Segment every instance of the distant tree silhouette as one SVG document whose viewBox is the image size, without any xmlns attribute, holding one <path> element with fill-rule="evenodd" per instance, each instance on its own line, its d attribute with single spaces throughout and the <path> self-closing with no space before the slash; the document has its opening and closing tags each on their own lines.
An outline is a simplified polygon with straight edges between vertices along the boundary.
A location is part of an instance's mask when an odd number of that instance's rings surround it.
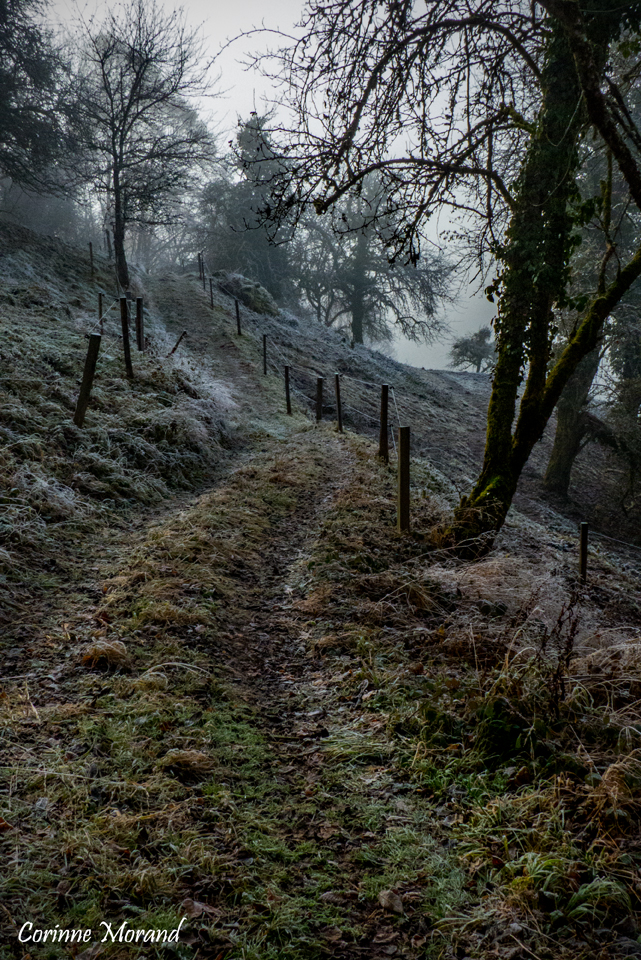
<svg viewBox="0 0 641 960">
<path fill-rule="evenodd" d="M 58 153 L 63 115 L 58 109 L 59 83 L 62 73 L 62 63 L 49 38 L 37 20 L 43 6 L 36 0 L 0 0 L 0 173 L 23 186 L 39 188 L 51 186 L 51 163 Z"/>
<path fill-rule="evenodd" d="M 456 368 L 471 366 L 475 367 L 475 372 L 487 372 L 493 368 L 496 356 L 495 347 L 491 337 L 491 330 L 489 326 L 485 326 L 469 336 L 459 338 L 455 340 L 449 352 L 450 360 L 449 366 Z"/>
</svg>

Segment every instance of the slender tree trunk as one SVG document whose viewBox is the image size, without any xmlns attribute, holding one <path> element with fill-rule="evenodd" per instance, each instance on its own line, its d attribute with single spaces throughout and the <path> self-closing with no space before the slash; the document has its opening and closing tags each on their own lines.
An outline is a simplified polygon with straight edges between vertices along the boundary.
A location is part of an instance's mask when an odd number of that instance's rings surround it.
<svg viewBox="0 0 641 960">
<path fill-rule="evenodd" d="M 367 239 L 361 231 L 358 235 L 352 270 L 352 284 L 350 308 L 352 317 L 351 325 L 352 329 L 352 336 L 355 343 L 363 343 L 365 315 L 366 262 L 367 246 Z"/>
<path fill-rule="evenodd" d="M 597 347 L 582 360 L 567 384 L 557 405 L 557 422 L 554 442 L 543 483 L 549 491 L 565 497 L 568 492 L 573 464 L 579 452 L 585 432 L 585 419 L 582 415 L 588 400 L 590 390 L 599 365 L 601 350 Z"/>
<path fill-rule="evenodd" d="M 122 290 L 126 292 L 129 288 L 130 283 L 128 267 L 125 251 L 125 241 L 126 223 L 122 192 L 118 168 L 114 165 L 113 175 L 114 217 L 113 236 L 115 261 L 117 278 Z"/>
</svg>

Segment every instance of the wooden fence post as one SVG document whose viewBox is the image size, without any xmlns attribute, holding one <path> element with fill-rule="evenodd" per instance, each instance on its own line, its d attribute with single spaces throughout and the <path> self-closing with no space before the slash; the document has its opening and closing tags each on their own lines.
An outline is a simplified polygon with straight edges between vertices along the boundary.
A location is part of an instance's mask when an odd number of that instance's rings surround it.
<svg viewBox="0 0 641 960">
<path fill-rule="evenodd" d="M 210 306 L 213 310 L 214 305 L 213 292 L 213 280 L 211 277 L 209 281 L 210 295 Z"/>
<path fill-rule="evenodd" d="M 285 385 L 286 407 L 287 414 L 290 415 L 292 414 L 291 402 L 290 393 L 290 367 L 286 364 L 284 368 L 285 374 Z"/>
<path fill-rule="evenodd" d="M 409 532 L 410 528 L 410 426 L 399 426 L 398 431 L 398 488 L 397 521 L 399 532 Z"/>
<path fill-rule="evenodd" d="M 267 335 L 263 333 L 263 374 L 267 376 Z"/>
<path fill-rule="evenodd" d="M 170 358 L 174 354 L 178 348 L 183 339 L 187 336 L 187 331 L 183 331 L 180 335 L 176 343 L 170 352 L 167 354 L 166 359 Z"/>
<path fill-rule="evenodd" d="M 143 352 L 145 348 L 144 331 L 143 297 L 136 297 L 136 336 L 138 351 Z"/>
<path fill-rule="evenodd" d="M 316 421 L 320 422 L 322 418 L 323 398 L 323 390 L 324 378 L 318 376 L 317 380 L 316 401 Z"/>
<path fill-rule="evenodd" d="M 92 334 L 89 338 L 89 344 L 80 389 L 73 420 L 74 424 L 79 428 L 83 426 L 87 407 L 89 402 L 101 340 L 101 336 L 97 334 Z"/>
<path fill-rule="evenodd" d="M 381 384 L 381 403 L 380 422 L 379 445 L 379 456 L 385 464 L 389 463 L 389 448 L 388 425 L 388 402 L 389 388 L 387 384 Z"/>
<path fill-rule="evenodd" d="M 237 330 L 239 337 L 241 334 L 241 323 L 239 307 L 239 303 L 238 299 L 235 299 L 235 307 L 237 323 Z"/>
<path fill-rule="evenodd" d="M 98 292 L 98 318 L 100 326 L 100 332 L 101 336 L 104 332 L 103 319 L 103 296 L 102 292 Z"/>
<path fill-rule="evenodd" d="M 579 568 L 580 582 L 585 585 L 587 578 L 588 543 L 588 530 L 589 526 L 587 522 L 581 522 L 580 527 L 579 561 Z"/>
<path fill-rule="evenodd" d="M 128 301 L 126 296 L 120 296 L 120 307 L 124 357 L 127 377 L 132 379 L 134 375 L 131 358 L 129 335 Z"/>
<path fill-rule="evenodd" d="M 198 259 L 198 268 L 199 280 L 201 279 L 202 275 L 202 274 L 201 253 L 199 251 L 197 255 Z"/>
<path fill-rule="evenodd" d="M 335 388 L 337 411 L 338 430 L 341 434 L 343 432 L 342 409 L 340 387 L 340 377 L 339 373 L 335 373 Z"/>
<path fill-rule="evenodd" d="M 89 242 L 90 267 L 91 275 L 91 279 L 94 280 L 94 265 L 93 250 L 93 246 L 92 242 Z"/>
</svg>

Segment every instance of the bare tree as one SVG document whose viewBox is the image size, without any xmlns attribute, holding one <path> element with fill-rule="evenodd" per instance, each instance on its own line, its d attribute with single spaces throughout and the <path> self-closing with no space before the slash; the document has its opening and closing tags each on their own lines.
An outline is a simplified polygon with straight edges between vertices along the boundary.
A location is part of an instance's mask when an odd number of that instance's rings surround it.
<svg viewBox="0 0 641 960">
<path fill-rule="evenodd" d="M 112 219 L 117 275 L 124 290 L 130 283 L 125 248 L 126 231 L 130 224 L 160 225 L 170 223 L 181 216 L 180 196 L 197 175 L 197 165 L 210 162 L 215 152 L 212 137 L 189 101 L 209 90 L 207 65 L 202 58 L 202 42 L 196 32 L 187 28 L 182 10 L 166 13 L 154 1 L 126 0 L 117 10 L 109 12 L 103 22 L 90 21 L 80 23 L 77 33 L 76 129 L 86 152 L 87 175 L 106 202 Z"/>
<path fill-rule="evenodd" d="M 396 329 L 410 340 L 430 342 L 444 329 L 437 312 L 438 301 L 446 297 L 449 269 L 443 257 L 434 255 L 415 264 L 389 264 L 384 245 L 373 226 L 361 226 L 364 217 L 359 202 L 341 204 L 344 229 L 339 234 L 322 218 L 309 217 L 300 222 L 291 258 L 298 293 L 309 303 L 318 320 L 329 326 L 344 327 L 355 343 L 391 341 Z"/>
</svg>

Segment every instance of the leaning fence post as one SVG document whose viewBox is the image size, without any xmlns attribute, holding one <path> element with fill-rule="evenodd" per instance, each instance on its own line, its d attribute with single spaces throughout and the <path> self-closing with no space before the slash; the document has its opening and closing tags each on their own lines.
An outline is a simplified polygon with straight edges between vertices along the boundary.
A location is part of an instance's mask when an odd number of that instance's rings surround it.
<svg viewBox="0 0 641 960">
<path fill-rule="evenodd" d="M 285 374 L 285 384 L 286 406 L 286 410 L 288 415 L 292 414 L 291 402 L 290 393 L 290 367 L 286 364 L 284 368 Z"/>
<path fill-rule="evenodd" d="M 318 376 L 317 380 L 316 401 L 316 420 L 317 422 L 321 421 L 322 417 L 323 401 L 323 390 L 324 378 Z"/>
<path fill-rule="evenodd" d="M 172 349 L 167 355 L 165 359 L 169 358 L 175 353 L 183 339 L 183 338 L 187 336 L 187 331 L 183 331 L 180 335 L 176 343 Z"/>
<path fill-rule="evenodd" d="M 398 431 L 398 487 L 397 522 L 399 532 L 408 532 L 410 528 L 410 426 L 399 426 Z"/>
<path fill-rule="evenodd" d="M 239 337 L 241 334 L 241 321 L 240 316 L 239 303 L 238 299 L 235 299 L 235 308 L 237 323 L 237 330 Z"/>
<path fill-rule="evenodd" d="M 103 325 L 103 296 L 102 292 L 98 292 L 98 318 L 100 326 L 100 332 L 101 336 L 104 332 Z"/>
<path fill-rule="evenodd" d="M 213 280 L 211 277 L 209 281 L 210 295 L 210 306 L 213 310 L 214 305 L 213 292 Z"/>
<path fill-rule="evenodd" d="M 337 411 L 338 430 L 341 434 L 343 432 L 342 409 L 340 389 L 340 377 L 339 373 L 335 373 L 335 388 Z"/>
<path fill-rule="evenodd" d="M 579 567 L 580 583 L 586 584 L 587 574 L 588 544 L 588 530 L 589 526 L 587 522 L 581 522 L 580 527 L 579 561 Z"/>
<path fill-rule="evenodd" d="M 91 273 L 91 279 L 94 280 L 94 265 L 93 250 L 93 246 L 92 242 L 89 242 L 90 269 Z"/>
<path fill-rule="evenodd" d="M 136 297 L 136 334 L 138 351 L 143 352 L 145 347 L 144 334 L 143 297 Z"/>
<path fill-rule="evenodd" d="M 78 427 L 82 427 L 84 422 L 87 407 L 89 402 L 101 340 L 101 336 L 97 334 L 93 334 L 89 336 L 89 344 L 80 389 L 73 420 L 74 424 Z"/>
<path fill-rule="evenodd" d="M 389 388 L 387 384 L 381 384 L 381 391 L 380 431 L 379 436 L 379 456 L 385 464 L 389 463 L 388 421 L 388 400 Z"/>
<path fill-rule="evenodd" d="M 134 375 L 131 358 L 129 335 L 128 301 L 126 296 L 120 296 L 120 307 L 124 357 L 127 377 L 132 379 Z"/>
</svg>

